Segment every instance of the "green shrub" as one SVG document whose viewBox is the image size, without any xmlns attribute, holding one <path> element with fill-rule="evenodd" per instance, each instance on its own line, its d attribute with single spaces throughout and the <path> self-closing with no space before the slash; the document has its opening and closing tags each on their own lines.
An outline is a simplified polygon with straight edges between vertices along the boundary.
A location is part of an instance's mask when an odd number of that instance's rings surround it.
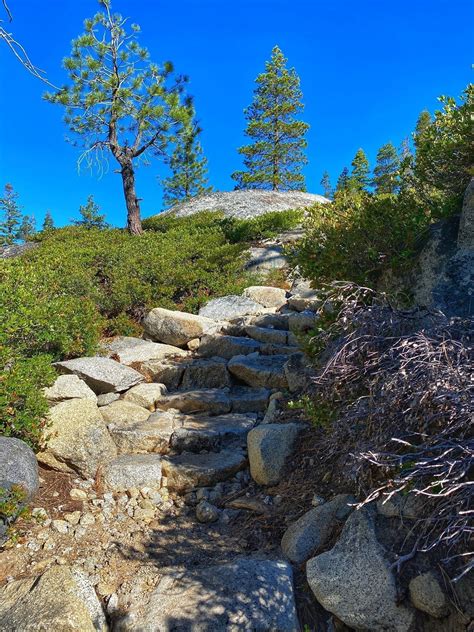
<svg viewBox="0 0 474 632">
<path fill-rule="evenodd" d="M 292 229 L 301 224 L 303 217 L 303 212 L 298 210 L 291 210 L 280 212 L 272 212 L 253 218 L 244 220 L 233 218 L 227 218 L 223 220 L 224 231 L 227 237 L 232 243 L 249 242 L 273 237 L 281 233 Z"/>
</svg>

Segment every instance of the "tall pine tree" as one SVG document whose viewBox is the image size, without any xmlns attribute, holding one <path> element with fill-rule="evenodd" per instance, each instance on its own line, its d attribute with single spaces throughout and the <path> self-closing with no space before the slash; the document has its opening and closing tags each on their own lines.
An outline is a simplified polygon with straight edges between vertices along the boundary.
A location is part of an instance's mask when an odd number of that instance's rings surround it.
<svg viewBox="0 0 474 632">
<path fill-rule="evenodd" d="M 184 128 L 177 138 L 174 150 L 167 162 L 172 175 L 162 180 L 163 190 L 163 198 L 165 206 L 170 207 L 179 202 L 185 201 L 193 197 L 210 192 L 213 188 L 209 186 L 207 175 L 207 160 L 203 153 L 199 137 L 202 131 L 195 121 L 193 115 L 193 120 Z"/>
<path fill-rule="evenodd" d="M 19 229 L 18 234 L 18 239 L 26 242 L 26 241 L 30 240 L 32 236 L 36 233 L 36 221 L 34 216 L 25 215 L 22 219 Z"/>
<path fill-rule="evenodd" d="M 321 187 L 322 185 L 324 195 L 326 198 L 331 199 L 333 194 L 333 192 L 329 174 L 328 171 L 325 171 L 320 182 Z"/>
<path fill-rule="evenodd" d="M 307 161 L 304 151 L 307 145 L 305 138 L 309 125 L 296 118 L 303 109 L 300 80 L 294 68 L 286 68 L 287 60 L 277 45 L 272 51 L 271 59 L 266 64 L 265 72 L 257 76 L 253 102 L 245 111 L 247 123 L 246 134 L 252 142 L 237 150 L 243 155 L 245 170 L 235 172 L 232 177 L 236 182 L 236 189 L 258 188 L 277 191 L 288 190 L 305 190 L 305 182 L 302 168 Z"/>
<path fill-rule="evenodd" d="M 342 171 L 338 178 L 335 191 L 338 193 L 345 191 L 348 191 L 350 186 L 350 181 L 349 170 L 346 165 Z"/>
<path fill-rule="evenodd" d="M 360 191 L 365 190 L 370 183 L 370 175 L 369 162 L 365 153 L 361 147 L 356 153 L 354 158 L 351 164 L 352 168 L 350 179 L 351 186 L 356 190 Z"/>
<path fill-rule="evenodd" d="M 54 221 L 51 213 L 50 210 L 47 210 L 44 219 L 42 227 L 42 231 L 46 231 L 54 229 Z"/>
<path fill-rule="evenodd" d="M 431 115 L 427 110 L 423 110 L 420 114 L 417 120 L 415 131 L 413 135 L 415 147 L 417 147 L 426 135 L 427 132 L 432 122 Z"/>
<path fill-rule="evenodd" d="M 381 147 L 377 154 L 376 161 L 376 165 L 373 172 L 373 185 L 377 194 L 394 194 L 398 191 L 399 185 L 399 176 L 400 160 L 396 149 L 393 144 L 390 142 Z"/>
<path fill-rule="evenodd" d="M 0 245 L 10 245 L 20 238 L 19 232 L 22 218 L 22 214 L 18 202 L 18 193 L 15 192 L 12 185 L 7 183 L 4 190 L 4 195 L 0 199 L 0 211 L 2 216 L 0 220 Z"/>
</svg>

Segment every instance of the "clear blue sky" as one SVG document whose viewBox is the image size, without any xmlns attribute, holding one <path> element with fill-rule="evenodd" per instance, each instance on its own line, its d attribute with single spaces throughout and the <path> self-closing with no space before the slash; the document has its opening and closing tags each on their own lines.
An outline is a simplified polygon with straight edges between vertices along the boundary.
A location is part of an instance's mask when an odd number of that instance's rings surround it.
<svg viewBox="0 0 474 632">
<path fill-rule="evenodd" d="M 113 8 L 142 26 L 141 43 L 149 48 L 152 60 L 173 60 L 177 71 L 190 75 L 190 92 L 195 96 L 196 108 L 204 130 L 202 142 L 209 161 L 211 185 L 223 191 L 234 188 L 229 175 L 241 165 L 236 148 L 244 142 L 243 108 L 251 102 L 254 77 L 262 70 L 273 46 L 277 43 L 301 77 L 305 106 L 304 118 L 311 126 L 308 139 L 307 189 L 319 193 L 322 171 L 328 169 L 334 182 L 344 165 L 349 165 L 357 149 L 362 146 L 373 163 L 378 146 L 390 140 L 398 145 L 412 130 L 421 109 L 435 110 L 439 94 L 458 96 L 471 79 L 473 6 L 471 0 L 398 0 L 394 3 L 375 0 L 164 0 L 115 0 Z M 5 46 L 0 46 L 0 187 L 10 181 L 19 193 L 24 212 L 34 214 L 40 223 L 49 208 L 57 224 L 65 224 L 92 193 L 110 222 L 123 226 L 125 218 L 120 176 L 112 172 L 115 166 L 111 160 L 109 173 L 100 179 L 95 174 L 77 173 L 77 150 L 66 143 L 61 108 L 42 101 L 43 84 L 29 75 L 14 59 Z M 97 12 L 97 0 L 8 0 L 15 20 L 10 28 L 27 48 L 34 63 L 48 71 L 48 76 L 56 85 L 65 82 L 60 60 L 70 52 L 70 41 L 82 31 L 83 19 Z M 161 210 L 161 190 L 155 178 L 161 167 L 156 163 L 139 170 L 137 188 L 145 217 Z"/>
</svg>

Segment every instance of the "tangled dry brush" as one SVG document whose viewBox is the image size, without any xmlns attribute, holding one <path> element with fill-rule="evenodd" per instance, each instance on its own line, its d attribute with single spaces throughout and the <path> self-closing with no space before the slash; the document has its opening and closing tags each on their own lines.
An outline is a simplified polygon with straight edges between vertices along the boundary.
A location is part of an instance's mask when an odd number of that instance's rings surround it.
<svg viewBox="0 0 474 632">
<path fill-rule="evenodd" d="M 319 369 L 314 384 L 316 402 L 337 407 L 338 415 L 328 434 L 328 459 L 343 451 L 351 454 L 348 470 L 365 498 L 364 504 L 377 499 L 401 498 L 415 502 L 418 507 L 418 521 L 413 531 L 416 535 L 408 550 L 402 551 L 398 564 L 420 552 L 437 549 L 453 579 L 457 580 L 474 567 L 474 558 L 468 551 L 473 532 L 473 492 L 472 471 L 474 450 L 473 429 L 474 376 L 472 342 L 474 331 L 472 320 L 447 319 L 443 314 L 420 309 L 404 310 L 394 308 L 387 299 L 366 288 L 345 284 L 333 284 L 328 290 L 320 312 L 322 326 L 319 333 L 311 342 L 315 351 L 326 349 L 319 357 Z"/>
</svg>

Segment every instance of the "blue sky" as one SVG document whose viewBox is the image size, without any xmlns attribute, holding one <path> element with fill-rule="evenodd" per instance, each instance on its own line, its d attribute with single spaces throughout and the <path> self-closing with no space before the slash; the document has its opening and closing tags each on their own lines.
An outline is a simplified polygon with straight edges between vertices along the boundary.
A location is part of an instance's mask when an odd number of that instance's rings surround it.
<svg viewBox="0 0 474 632">
<path fill-rule="evenodd" d="M 392 2 L 369 0 L 331 2 L 314 0 L 114 0 L 113 8 L 142 26 L 141 40 L 156 61 L 173 60 L 177 71 L 190 75 L 190 92 L 194 95 L 197 112 L 204 130 L 202 142 L 209 161 L 211 185 L 223 191 L 234 188 L 230 174 L 241 166 L 236 148 L 245 142 L 243 109 L 251 102 L 254 78 L 261 72 L 274 44 L 278 44 L 300 76 L 305 105 L 304 119 L 311 125 L 308 140 L 307 190 L 320 193 L 321 173 L 327 168 L 334 182 L 344 166 L 349 165 L 357 149 L 362 146 L 373 163 L 378 146 L 390 140 L 397 145 L 411 132 L 421 109 L 435 110 L 439 94 L 459 95 L 471 79 L 473 5 L 470 0 L 399 0 Z M 57 224 L 65 224 L 92 193 L 111 223 L 124 226 L 125 212 L 120 179 L 111 160 L 109 173 L 98 179 L 97 173 L 77 172 L 77 150 L 66 143 L 61 108 L 41 101 L 45 86 L 25 72 L 4 46 L 0 46 L 0 187 L 10 181 L 19 193 L 23 210 L 41 221 L 49 208 Z M 26 47 L 34 63 L 48 71 L 48 77 L 57 84 L 65 82 L 60 60 L 70 52 L 70 41 L 82 31 L 83 19 L 97 12 L 97 0 L 8 0 L 15 19 L 10 28 Z M 137 188 L 145 217 L 161 210 L 161 192 L 156 176 L 163 168 L 157 162 L 138 171 Z"/>
</svg>

